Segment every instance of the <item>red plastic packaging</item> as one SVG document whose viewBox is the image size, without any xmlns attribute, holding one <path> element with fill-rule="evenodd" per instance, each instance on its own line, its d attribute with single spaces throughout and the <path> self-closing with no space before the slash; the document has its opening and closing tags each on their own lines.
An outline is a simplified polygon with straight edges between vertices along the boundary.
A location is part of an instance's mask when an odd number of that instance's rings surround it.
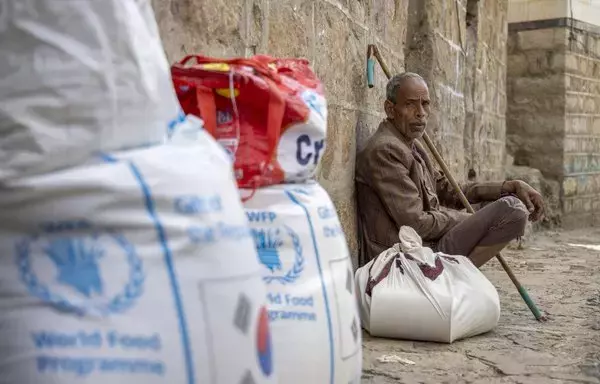
<svg viewBox="0 0 600 384">
<path fill-rule="evenodd" d="M 198 116 L 204 120 L 205 129 L 229 152 L 233 159 L 238 186 L 242 188 L 253 188 L 286 182 L 302 182 L 312 177 L 325 148 L 327 110 L 322 85 L 310 68 L 307 59 L 277 59 L 267 56 L 255 56 L 251 58 L 224 59 L 192 55 L 171 66 L 172 76 L 178 98 L 185 113 Z M 194 59 L 197 63 L 191 66 L 187 65 Z"/>
</svg>

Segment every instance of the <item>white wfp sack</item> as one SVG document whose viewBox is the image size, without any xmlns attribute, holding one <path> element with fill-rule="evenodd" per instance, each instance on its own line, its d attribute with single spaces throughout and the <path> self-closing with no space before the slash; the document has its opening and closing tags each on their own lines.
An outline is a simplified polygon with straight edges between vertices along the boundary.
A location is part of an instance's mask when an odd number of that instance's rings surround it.
<svg viewBox="0 0 600 384">
<path fill-rule="evenodd" d="M 281 383 L 290 384 L 298 383 L 343 384 L 360 383 L 362 362 L 360 323 L 357 308 L 352 267 L 345 239 L 334 207 L 325 190 L 316 183 L 306 184 L 270 186 L 256 190 L 254 195 L 244 204 L 257 247 L 268 292 L 268 304 L 278 376 Z M 243 191 L 242 196 L 248 195 L 251 191 Z"/>
<path fill-rule="evenodd" d="M 83 163 L 99 151 L 115 150 L 162 142 L 168 127 L 179 122 L 180 108 L 172 86 L 169 66 L 164 53 L 153 13 L 148 0 L 46 0 L 42 1 L 20 0 L 3 0 L 0 18 L 0 136 L 0 181 L 47 172 Z"/>
<path fill-rule="evenodd" d="M 435 253 L 429 248 L 423 247 L 421 239 L 412 227 L 402 226 L 399 233 L 400 243 L 382 253 L 378 257 L 356 271 L 356 282 L 359 295 L 359 304 L 362 323 L 365 329 L 373 336 L 415 340 L 445 342 L 451 343 L 456 340 L 477 335 L 493 329 L 497 324 L 500 314 L 499 298 L 496 289 L 478 269 L 465 256 L 451 256 L 440 253 Z"/>
<path fill-rule="evenodd" d="M 235 184 L 229 160 L 219 146 L 205 134 L 195 147 L 163 146 L 117 154 L 114 162 L 89 165 L 12 182 L 0 192 L 0 384 L 84 384 L 246 384 L 275 383 L 264 285 L 255 249 Z"/>
</svg>

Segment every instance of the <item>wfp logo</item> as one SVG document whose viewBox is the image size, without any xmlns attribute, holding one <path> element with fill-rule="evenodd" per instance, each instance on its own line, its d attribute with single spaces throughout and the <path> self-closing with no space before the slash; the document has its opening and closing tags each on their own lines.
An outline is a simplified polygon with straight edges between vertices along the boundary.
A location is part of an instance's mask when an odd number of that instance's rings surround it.
<svg viewBox="0 0 600 384">
<path fill-rule="evenodd" d="M 88 245 L 83 239 L 77 238 L 61 238 L 50 241 L 50 245 L 45 248 L 45 252 L 55 265 L 58 271 L 58 282 L 71 287 L 82 294 L 89 298 L 93 293 L 98 294 L 102 294 L 103 289 L 98 263 L 99 259 L 104 255 L 104 252 L 95 241 L 89 241 Z"/>
<path fill-rule="evenodd" d="M 141 262 L 131 244 L 121 235 L 110 232 L 82 231 L 72 232 L 73 225 L 70 230 L 60 230 L 52 229 L 21 240 L 15 245 L 16 261 L 21 281 L 32 295 L 56 307 L 82 315 L 88 314 L 105 315 L 124 312 L 133 306 L 142 293 L 145 277 Z M 103 271 L 103 267 L 110 268 L 110 272 Z"/>
<path fill-rule="evenodd" d="M 285 284 L 292 283 L 299 278 L 304 269 L 304 260 L 302 247 L 299 237 L 292 229 L 287 226 L 283 226 L 282 228 L 252 229 L 254 239 L 260 262 L 268 269 L 270 273 L 263 277 L 266 283 L 271 283 L 275 281 Z M 293 253 L 293 257 L 286 257 L 291 250 Z"/>
<path fill-rule="evenodd" d="M 272 272 L 282 269 L 281 261 L 279 255 L 279 248 L 284 244 L 280 237 L 280 233 L 279 229 L 264 229 L 260 230 L 252 230 L 259 257 L 260 262 L 268 268 Z"/>
</svg>

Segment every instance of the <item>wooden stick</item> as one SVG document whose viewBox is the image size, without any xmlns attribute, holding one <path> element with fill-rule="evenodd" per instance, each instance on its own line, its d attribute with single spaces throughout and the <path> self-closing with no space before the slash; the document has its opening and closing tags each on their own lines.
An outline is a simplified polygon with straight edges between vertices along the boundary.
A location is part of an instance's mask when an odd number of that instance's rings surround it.
<svg viewBox="0 0 600 384">
<path fill-rule="evenodd" d="M 452 186 L 458 194 L 459 198 L 469 213 L 475 212 L 462 190 L 454 178 L 440 154 L 426 132 L 423 132 L 423 139 Z M 529 295 L 526 289 L 521 284 L 513 272 L 500 253 L 496 257 L 525 302 L 535 317 L 539 321 L 546 321 L 546 317 L 541 313 L 534 302 Z M 392 76 L 376 45 L 369 45 L 368 54 L 372 53 L 379 63 L 381 68 L 389 80 Z M 370 84 L 373 81 L 369 80 Z"/>
</svg>

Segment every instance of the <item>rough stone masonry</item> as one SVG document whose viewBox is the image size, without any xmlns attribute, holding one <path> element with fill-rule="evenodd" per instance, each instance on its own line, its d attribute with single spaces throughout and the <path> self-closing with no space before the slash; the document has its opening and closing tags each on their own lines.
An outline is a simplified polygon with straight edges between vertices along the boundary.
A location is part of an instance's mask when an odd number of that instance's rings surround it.
<svg viewBox="0 0 600 384">
<path fill-rule="evenodd" d="M 508 123 L 507 144 L 510 152 L 514 154 L 516 164 L 538 168 L 545 177 L 560 183 L 560 198 L 563 216 L 563 227 L 578 227 L 598 224 L 600 220 L 600 26 L 568 17 L 555 18 L 510 23 L 508 58 L 509 104 L 507 114 Z"/>
<path fill-rule="evenodd" d="M 172 62 L 190 53 L 218 56 L 241 56 L 264 53 L 276 56 L 295 56 L 309 59 L 326 88 L 329 110 L 328 147 L 319 172 L 319 179 L 335 201 L 352 253 L 356 257 L 356 218 L 354 196 L 354 176 L 355 154 L 376 128 L 383 115 L 385 75 L 377 68 L 375 89 L 368 89 L 366 85 L 366 54 L 368 44 L 377 44 L 393 73 L 408 70 L 420 72 L 429 83 L 435 112 L 428 130 L 458 179 L 464 179 L 471 168 L 479 179 L 498 179 L 504 177 L 505 147 L 507 0 L 195 0 L 154 0 L 153 4 L 168 57 Z"/>
</svg>

